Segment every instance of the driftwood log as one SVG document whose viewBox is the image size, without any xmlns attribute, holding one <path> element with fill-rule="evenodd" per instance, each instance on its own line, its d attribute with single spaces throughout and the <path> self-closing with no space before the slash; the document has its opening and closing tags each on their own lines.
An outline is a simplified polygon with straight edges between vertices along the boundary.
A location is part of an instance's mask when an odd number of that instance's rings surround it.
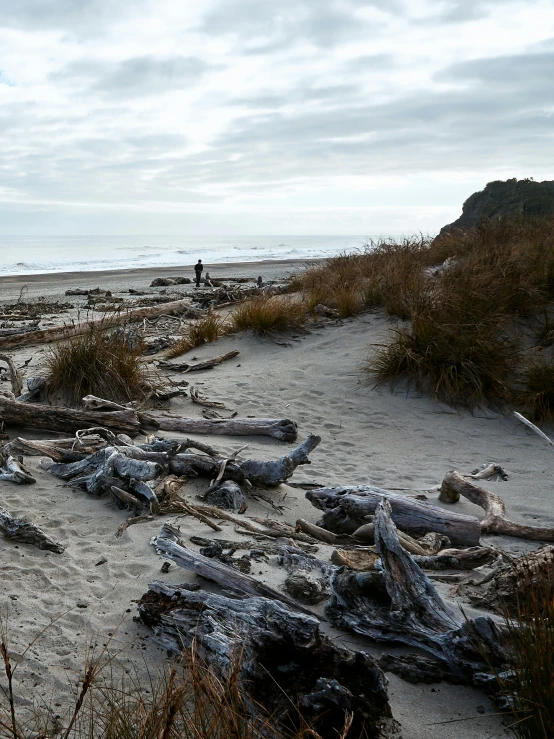
<svg viewBox="0 0 554 739">
<path fill-rule="evenodd" d="M 80 442 L 75 437 L 44 440 L 31 440 L 18 437 L 5 444 L 4 450 L 11 455 L 40 456 L 46 456 L 57 462 L 70 462 L 79 461 L 109 444 L 101 435 L 93 434 Z"/>
<path fill-rule="evenodd" d="M 73 432 L 84 428 L 101 425 L 114 431 L 136 436 L 140 428 L 140 423 L 136 415 L 132 410 L 103 413 L 95 413 L 84 410 L 34 404 L 28 404 L 0 396 L 0 419 L 8 425 L 15 425 L 24 427 Z"/>
<path fill-rule="evenodd" d="M 315 605 L 328 597 L 330 593 L 329 582 L 329 574 L 333 568 L 322 562 L 312 555 L 294 546 L 284 545 L 279 549 L 278 564 L 286 569 L 287 575 L 284 584 L 284 589 L 297 601 L 307 605 Z"/>
<path fill-rule="evenodd" d="M 337 646 L 321 633 L 317 619 L 270 598 L 252 597 L 237 599 L 203 591 L 189 593 L 186 589 L 153 582 L 138 604 L 141 620 L 154 631 L 156 641 L 172 654 L 180 655 L 184 649 L 192 645 L 202 660 L 223 681 L 236 666 L 239 658 L 239 676 L 241 691 L 247 702 L 247 708 L 254 714 L 256 704 L 263 706 L 279 727 L 288 730 L 300 729 L 299 711 L 322 739 L 336 739 L 347 734 L 350 739 L 377 739 L 384 736 L 386 725 L 392 723 L 384 675 L 370 656 L 362 652 L 352 652 Z"/>
<path fill-rule="evenodd" d="M 5 509 L 0 506 L 0 531 L 8 538 L 18 542 L 27 543 L 42 549 L 62 554 L 65 547 L 51 538 L 41 529 L 34 524 L 14 517 Z"/>
<path fill-rule="evenodd" d="M 420 568 L 425 570 L 440 571 L 450 569 L 472 570 L 491 563 L 497 556 L 496 550 L 490 547 L 473 547 L 466 549 L 446 549 L 435 555 L 413 555 L 413 560 Z M 331 561 L 335 564 L 340 566 L 344 565 L 354 570 L 361 571 L 370 571 L 378 569 L 381 565 L 379 556 L 373 547 L 358 547 L 350 549 L 339 549 L 334 551 L 331 556 Z M 399 538 L 400 543 L 403 547 L 401 539 Z"/>
<path fill-rule="evenodd" d="M 155 415 L 148 413 L 140 413 L 140 417 L 145 425 L 151 425 L 160 430 L 184 433 L 192 433 L 218 435 L 249 436 L 261 435 L 268 436 L 287 442 L 295 441 L 297 437 L 297 424 L 288 419 L 245 418 L 223 419 L 184 418 L 165 415 Z"/>
<path fill-rule="evenodd" d="M 58 326 L 46 329 L 33 331 L 22 335 L 5 337 L 0 337 L 0 349 L 6 349 L 39 343 L 43 344 L 61 340 L 66 340 L 87 332 L 93 326 L 98 329 L 105 330 L 121 324 L 141 321 L 145 318 L 151 318 L 166 314 L 179 314 L 189 309 L 191 304 L 190 299 L 186 298 L 158 305 L 121 311 L 112 316 L 105 316 L 99 321 L 88 321 L 73 325 Z"/>
<path fill-rule="evenodd" d="M 320 488 L 306 492 L 306 498 L 317 508 L 323 511 L 323 516 L 318 525 L 336 534 L 352 534 L 369 522 L 382 498 L 386 498 L 390 503 L 394 522 L 402 531 L 414 536 L 420 536 L 430 532 L 434 532 L 447 536 L 453 544 L 465 546 L 478 546 L 481 533 L 480 521 L 475 517 L 460 514 L 402 495 L 371 486 L 358 486 L 354 487 Z"/>
<path fill-rule="evenodd" d="M 237 350 L 234 350 L 223 355 L 210 359 L 203 360 L 195 363 L 187 363 L 187 362 L 178 364 L 162 361 L 158 363 L 159 367 L 169 371 L 181 373 L 187 373 L 211 369 L 226 361 L 236 358 L 241 353 Z"/>
<path fill-rule="evenodd" d="M 5 453 L 5 447 L 4 450 L 0 449 L 0 480 L 13 482 L 19 484 L 34 484 L 36 481 L 34 477 L 28 473 L 16 459 L 10 455 Z"/>
<path fill-rule="evenodd" d="M 460 681 L 482 685 L 493 679 L 491 673 L 496 668 L 501 669 L 507 661 L 503 637 L 491 619 L 481 617 L 466 620 L 443 601 L 432 583 L 415 562 L 413 557 L 401 547 L 391 515 L 391 504 L 384 498 L 377 507 L 375 523 L 376 537 L 376 549 L 381 561 L 382 570 L 378 572 L 356 573 L 340 569 L 331 576 L 331 596 L 325 612 L 333 624 L 382 642 L 402 644 L 423 650 L 442 663 L 447 670 Z"/>
<path fill-rule="evenodd" d="M 443 481 L 439 498 L 444 503 L 457 503 L 461 495 L 482 508 L 486 515 L 480 525 L 483 534 L 495 534 L 541 541 L 554 541 L 554 528 L 546 527 L 530 526 L 513 522 L 507 518 L 505 505 L 500 496 L 489 492 L 466 479 L 459 472 L 453 471 L 447 473 Z"/>
</svg>

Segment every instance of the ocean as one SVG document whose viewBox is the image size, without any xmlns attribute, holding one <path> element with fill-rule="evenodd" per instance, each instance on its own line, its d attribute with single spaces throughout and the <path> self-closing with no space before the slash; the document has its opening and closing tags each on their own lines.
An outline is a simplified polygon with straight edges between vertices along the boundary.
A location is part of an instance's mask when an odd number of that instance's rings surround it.
<svg viewBox="0 0 554 739">
<path fill-rule="evenodd" d="M 200 258 L 204 263 L 247 262 L 266 260 L 322 258 L 333 256 L 345 251 L 352 251 L 363 248 L 370 238 L 361 236 L 282 236 L 147 236 L 107 236 L 42 237 L 0 236 L 0 276 L 23 274 L 37 274 L 80 271 L 99 271 L 117 269 L 193 266 Z"/>
</svg>

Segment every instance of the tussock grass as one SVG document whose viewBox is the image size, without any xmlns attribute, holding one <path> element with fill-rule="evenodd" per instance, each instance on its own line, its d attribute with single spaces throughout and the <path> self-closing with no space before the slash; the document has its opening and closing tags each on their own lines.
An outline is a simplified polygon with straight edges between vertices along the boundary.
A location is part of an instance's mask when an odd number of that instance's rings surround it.
<svg viewBox="0 0 554 739">
<path fill-rule="evenodd" d="M 507 609 L 504 617 L 508 638 L 508 652 L 512 675 L 498 677 L 501 691 L 511 707 L 514 718 L 512 728 L 519 739 L 549 739 L 554 736 L 554 577 L 551 569 L 538 572 L 529 569 L 524 586 L 519 589 L 515 617 L 511 616 Z"/>
<path fill-rule="evenodd" d="M 262 295 L 239 305 L 232 316 L 232 326 L 235 331 L 244 331 L 251 330 L 260 335 L 300 328 L 305 325 L 307 318 L 306 307 L 301 303 L 288 296 L 277 296 L 271 297 Z"/>
<path fill-rule="evenodd" d="M 388 382 L 392 385 L 402 377 L 419 390 L 432 394 L 436 399 L 455 407 L 470 409 L 486 403 L 501 407 L 511 396 L 515 357 L 513 343 L 495 323 L 484 323 L 464 325 L 445 322 L 443 316 L 427 313 L 413 318 L 411 328 L 394 329 L 394 338 L 390 344 L 379 349 L 367 363 L 366 369 L 378 385 Z"/>
<path fill-rule="evenodd" d="M 91 394 L 117 402 L 125 402 L 142 397 L 146 378 L 144 369 L 140 361 L 141 344 L 133 335 L 124 329 L 108 331 L 103 330 L 102 322 L 98 325 L 92 324 L 86 333 L 54 345 L 46 355 L 47 377 L 47 385 L 50 393 L 62 395 L 70 404 L 79 404 L 84 395 Z"/>
<path fill-rule="evenodd" d="M 537 422 L 554 420 L 554 359 L 541 356 L 537 356 L 526 365 L 523 371 L 522 384 L 519 400 L 522 406 L 528 410 L 533 421 Z"/>
<path fill-rule="evenodd" d="M 230 327 L 224 318 L 214 313 L 209 313 L 204 317 L 186 325 L 182 333 L 182 337 L 170 348 L 166 354 L 167 358 L 173 358 L 183 354 L 191 349 L 216 340 L 229 333 Z"/>
</svg>

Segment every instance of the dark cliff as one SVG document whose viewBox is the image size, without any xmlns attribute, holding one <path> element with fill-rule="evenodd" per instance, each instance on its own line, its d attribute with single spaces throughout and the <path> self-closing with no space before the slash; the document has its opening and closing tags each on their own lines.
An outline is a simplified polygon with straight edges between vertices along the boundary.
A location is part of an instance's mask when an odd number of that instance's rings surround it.
<svg viewBox="0 0 554 739">
<path fill-rule="evenodd" d="M 541 217 L 554 216 L 554 181 L 536 182 L 530 179 L 518 180 L 514 178 L 506 181 L 494 181 L 487 184 L 484 190 L 474 193 L 463 203 L 462 214 L 456 221 L 443 227 L 440 233 L 447 233 L 456 229 L 467 229 L 476 227 L 482 221 L 486 219 L 522 217 L 520 216 Z"/>
</svg>

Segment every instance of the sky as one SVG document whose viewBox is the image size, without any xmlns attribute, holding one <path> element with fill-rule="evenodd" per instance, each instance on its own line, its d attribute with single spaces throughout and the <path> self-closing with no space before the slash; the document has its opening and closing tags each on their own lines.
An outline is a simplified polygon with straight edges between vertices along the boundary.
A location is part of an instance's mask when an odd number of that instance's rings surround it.
<svg viewBox="0 0 554 739">
<path fill-rule="evenodd" d="M 554 179 L 554 7 L 551 0 L 139 0 L 0 0 L 0 234 L 342 234 L 433 233 L 460 214 L 463 200 L 492 180 L 510 178 Z"/>
</svg>

